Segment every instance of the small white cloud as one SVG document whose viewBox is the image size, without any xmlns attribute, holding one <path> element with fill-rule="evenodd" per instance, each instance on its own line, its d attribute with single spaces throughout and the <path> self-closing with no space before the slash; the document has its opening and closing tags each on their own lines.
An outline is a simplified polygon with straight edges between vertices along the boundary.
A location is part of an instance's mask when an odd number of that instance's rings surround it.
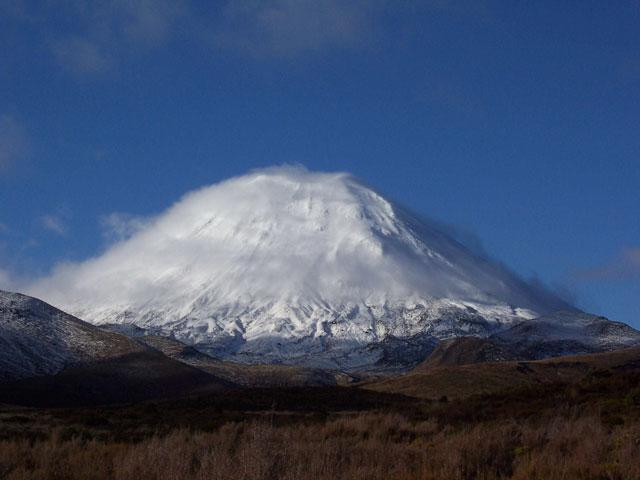
<svg viewBox="0 0 640 480">
<path fill-rule="evenodd" d="M 21 123 L 12 116 L 7 114 L 4 114 L 0 116 L 0 172 L 8 168 L 17 161 L 25 156 L 29 150 L 29 140 L 25 129 Z"/>
<path fill-rule="evenodd" d="M 59 215 L 53 214 L 48 214 L 40 217 L 40 223 L 42 227 L 49 231 L 61 236 L 65 235 L 67 231 L 67 228 L 65 224 L 65 220 Z"/>
<path fill-rule="evenodd" d="M 69 38 L 55 41 L 51 47 L 52 51 L 57 62 L 62 66 L 78 74 L 99 73 L 108 69 L 111 64 L 110 60 L 101 49 L 98 45 L 86 39 L 79 37 L 71 37 Z"/>
<path fill-rule="evenodd" d="M 115 212 L 101 217 L 100 222 L 103 232 L 103 236 L 109 241 L 122 241 L 129 238 L 146 227 L 150 222 L 149 218 L 122 213 Z"/>
<path fill-rule="evenodd" d="M 223 20 L 215 34 L 215 42 L 218 47 L 238 49 L 253 54 L 268 54 L 282 56 L 291 56 L 305 52 L 337 47 L 351 47 L 360 43 L 369 32 L 372 16 L 380 2 L 372 1 L 308 0 L 275 0 L 252 2 L 230 0 L 223 12 Z"/>
<path fill-rule="evenodd" d="M 111 14 L 116 24 L 116 29 L 121 29 L 130 41 L 140 44 L 144 47 L 158 46 L 167 40 L 170 36 L 177 20 L 187 15 L 189 10 L 187 2 L 176 0 L 139 0 L 135 1 L 126 0 L 113 2 Z"/>
</svg>

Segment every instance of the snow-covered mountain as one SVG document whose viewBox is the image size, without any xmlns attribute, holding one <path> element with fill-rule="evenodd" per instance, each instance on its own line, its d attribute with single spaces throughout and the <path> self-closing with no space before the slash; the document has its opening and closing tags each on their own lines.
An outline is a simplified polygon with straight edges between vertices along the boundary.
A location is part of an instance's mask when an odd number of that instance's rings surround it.
<svg viewBox="0 0 640 480">
<path fill-rule="evenodd" d="M 50 276 L 31 285 L 28 291 L 93 324 L 135 325 L 150 333 L 171 336 L 216 356 L 250 362 L 276 362 L 345 369 L 366 368 L 396 355 L 406 343 L 422 356 L 439 339 L 465 335 L 487 336 L 518 322 L 569 307 L 560 300 L 524 282 L 499 265 L 472 253 L 432 222 L 420 218 L 390 202 L 348 174 L 313 173 L 297 168 L 281 168 L 259 171 L 191 192 L 161 215 L 144 223 L 144 227 L 97 257 L 86 262 L 61 266 Z"/>
</svg>

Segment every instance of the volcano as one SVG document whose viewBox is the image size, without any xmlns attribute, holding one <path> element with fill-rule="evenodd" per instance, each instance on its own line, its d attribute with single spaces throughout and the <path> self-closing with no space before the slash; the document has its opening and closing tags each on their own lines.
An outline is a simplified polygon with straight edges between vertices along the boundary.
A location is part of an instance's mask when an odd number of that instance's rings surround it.
<svg viewBox="0 0 640 480">
<path fill-rule="evenodd" d="M 252 363 L 281 363 L 350 370 L 421 360 L 440 339 L 469 335 L 488 336 L 521 322 L 560 310 L 573 311 L 564 301 L 518 278 L 506 268 L 466 248 L 435 222 L 427 220 L 388 200 L 349 174 L 310 172 L 301 168 L 282 167 L 258 171 L 191 192 L 163 213 L 142 223 L 137 231 L 88 261 L 58 267 L 51 275 L 33 284 L 27 291 L 93 324 L 115 326 L 125 331 L 174 337 L 217 357 Z"/>
</svg>

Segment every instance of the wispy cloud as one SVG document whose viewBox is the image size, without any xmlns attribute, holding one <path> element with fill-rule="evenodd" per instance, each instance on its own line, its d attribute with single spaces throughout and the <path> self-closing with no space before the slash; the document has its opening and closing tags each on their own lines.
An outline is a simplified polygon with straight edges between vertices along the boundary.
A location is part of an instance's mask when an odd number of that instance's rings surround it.
<svg viewBox="0 0 640 480">
<path fill-rule="evenodd" d="M 39 220 L 41 227 L 48 231 L 60 236 L 65 236 L 68 230 L 67 221 L 68 215 L 62 211 L 62 213 L 48 214 L 41 216 Z"/>
<path fill-rule="evenodd" d="M 85 2 L 75 1 L 67 2 L 61 7 L 74 28 L 71 33 L 61 34 L 54 32 L 48 43 L 51 51 L 57 63 L 75 74 L 82 75 L 102 73 L 114 67 L 124 57 L 132 53 L 141 52 L 163 45 L 170 37 L 178 20 L 186 16 L 188 2 L 180 0 L 113 0 L 106 2 L 92 3 L 90 7 Z"/>
<path fill-rule="evenodd" d="M 585 269 L 575 272 L 575 277 L 579 280 L 593 281 L 606 280 L 621 280 L 640 277 L 640 245 L 623 249 L 612 261 L 604 265 L 590 269 Z"/>
<path fill-rule="evenodd" d="M 78 77 L 94 76 L 114 70 L 123 62 L 164 46 L 174 38 L 185 38 L 212 47 L 215 53 L 228 52 L 258 56 L 287 57 L 328 50 L 357 48 L 365 44 L 372 36 L 387 0 L 230 0 L 202 5 L 192 0 L 112 0 L 101 2 L 70 0 L 65 2 L 26 2 L 15 8 L 5 8 L 0 4 L 0 11 L 13 21 L 39 33 L 41 45 L 45 47 L 58 65 Z"/>
<path fill-rule="evenodd" d="M 378 1 L 302 0 L 284 0 L 250 1 L 233 0 L 228 3 L 222 13 L 222 19 L 214 34 L 216 46 L 238 50 L 253 54 L 268 54 L 282 56 L 289 56 L 328 48 L 357 46 L 370 32 L 371 22 L 375 12 L 382 2 Z"/>
<path fill-rule="evenodd" d="M 8 114 L 0 115 L 0 173 L 25 156 L 29 150 L 29 140 L 24 126 L 14 117 Z"/>
<path fill-rule="evenodd" d="M 137 216 L 129 214 L 114 212 L 100 218 L 100 224 L 102 228 L 104 238 L 110 242 L 126 240 L 149 225 L 150 219 L 146 217 Z"/>
<path fill-rule="evenodd" d="M 115 3 L 115 7 L 120 18 L 122 32 L 131 40 L 146 47 L 157 46 L 165 42 L 172 33 L 177 21 L 187 15 L 190 10 L 188 2 L 179 0 L 139 0 L 135 1 L 121 0 Z"/>
<path fill-rule="evenodd" d="M 111 65 L 111 61 L 98 45 L 84 38 L 78 37 L 72 37 L 54 41 L 51 46 L 52 51 L 57 62 L 61 65 L 75 73 L 80 74 L 100 73 L 108 69 Z"/>
<path fill-rule="evenodd" d="M 102 73 L 108 70 L 114 64 L 107 56 L 97 45 L 86 39 L 76 37 L 59 39 L 51 42 L 50 47 L 51 53 L 57 64 L 68 72 L 80 77 Z"/>
</svg>

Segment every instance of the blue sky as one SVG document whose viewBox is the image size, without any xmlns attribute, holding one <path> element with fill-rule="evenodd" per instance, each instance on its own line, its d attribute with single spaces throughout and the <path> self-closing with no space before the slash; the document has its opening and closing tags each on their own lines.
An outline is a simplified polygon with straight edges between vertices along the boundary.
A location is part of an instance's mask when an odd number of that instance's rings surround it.
<svg viewBox="0 0 640 480">
<path fill-rule="evenodd" d="M 451 224 L 479 239 L 487 252 L 527 278 L 534 277 L 573 296 L 579 307 L 640 326 L 640 5 L 634 1 L 570 1 L 512 2 L 427 0 L 423 2 L 295 0 L 197 2 L 179 0 L 88 2 L 0 2 L 0 280 L 6 287 L 48 272 L 55 263 L 81 260 L 102 252 L 127 221 L 161 212 L 187 191 L 260 167 L 285 163 L 300 163 L 312 170 L 348 171 L 395 200 L 419 212 Z"/>
</svg>

